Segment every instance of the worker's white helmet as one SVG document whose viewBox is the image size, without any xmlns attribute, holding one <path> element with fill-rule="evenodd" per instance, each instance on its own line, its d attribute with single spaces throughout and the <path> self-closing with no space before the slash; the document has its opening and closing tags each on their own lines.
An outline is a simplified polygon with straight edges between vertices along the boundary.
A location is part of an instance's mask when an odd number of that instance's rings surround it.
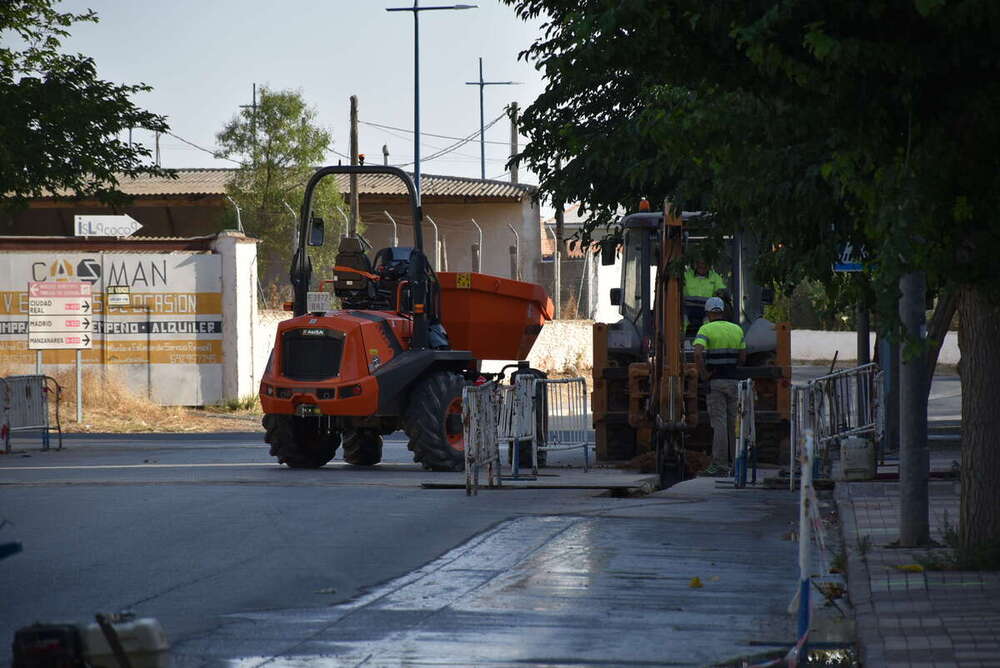
<svg viewBox="0 0 1000 668">
<path fill-rule="evenodd" d="M 705 312 L 723 312 L 725 309 L 725 305 L 722 299 L 718 297 L 712 297 L 707 299 L 705 303 Z"/>
</svg>

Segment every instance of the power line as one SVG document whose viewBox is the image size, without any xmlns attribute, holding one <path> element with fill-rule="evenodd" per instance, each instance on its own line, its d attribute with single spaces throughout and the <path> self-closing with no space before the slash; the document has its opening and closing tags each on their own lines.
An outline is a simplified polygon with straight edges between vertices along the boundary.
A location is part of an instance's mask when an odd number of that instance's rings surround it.
<svg viewBox="0 0 1000 668">
<path fill-rule="evenodd" d="M 198 145 L 170 131 L 164 131 L 164 133 L 196 149 L 210 154 L 217 159 L 226 160 L 238 165 L 244 165 L 240 161 L 234 160 L 230 158 L 219 155 L 218 150 L 211 150 Z"/>
<path fill-rule="evenodd" d="M 373 122 L 359 121 L 359 123 L 387 130 L 394 130 L 411 134 L 413 134 L 413 130 L 391 126 Z M 430 133 L 420 132 L 421 136 L 432 137 L 453 140 L 461 140 L 463 138 Z M 484 143 L 507 146 L 509 142 L 495 141 L 488 140 Z M 500 118 L 501 118 L 507 114 L 502 114 Z M 492 126 L 493 122 L 489 125 Z"/>
<path fill-rule="evenodd" d="M 480 134 L 480 130 L 477 130 L 463 138 L 456 138 L 454 143 L 427 156 L 420 159 L 423 161 L 428 161 L 439 158 L 455 151 L 470 142 L 475 140 Z M 505 113 L 500 115 L 493 120 L 482 129 L 483 133 L 502 119 L 506 117 Z M 327 148 L 338 156 L 350 159 L 349 157 L 342 154 L 333 149 L 331 145 Z M 396 164 L 395 167 L 405 167 L 415 164 L 412 160 L 411 162 Z"/>
</svg>

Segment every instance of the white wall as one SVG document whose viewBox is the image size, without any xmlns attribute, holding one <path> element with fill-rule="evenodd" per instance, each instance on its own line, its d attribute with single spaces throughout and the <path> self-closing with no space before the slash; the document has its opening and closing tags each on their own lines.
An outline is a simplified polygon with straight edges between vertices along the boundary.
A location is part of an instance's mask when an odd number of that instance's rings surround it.
<svg viewBox="0 0 1000 668">
<path fill-rule="evenodd" d="M 256 394 L 259 381 L 254 355 L 256 344 L 256 328 L 251 325 L 256 322 L 257 302 L 257 240 L 249 238 L 238 232 L 228 230 L 220 232 L 213 244 L 214 251 L 220 255 L 222 262 L 223 324 L 225 354 L 223 368 L 222 398 L 240 398 Z"/>
</svg>

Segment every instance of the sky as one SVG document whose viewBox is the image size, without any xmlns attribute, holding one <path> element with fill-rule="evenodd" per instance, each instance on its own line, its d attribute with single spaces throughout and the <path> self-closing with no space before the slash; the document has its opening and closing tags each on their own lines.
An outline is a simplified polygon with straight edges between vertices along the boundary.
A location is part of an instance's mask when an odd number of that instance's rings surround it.
<svg viewBox="0 0 1000 668">
<path fill-rule="evenodd" d="M 57 6 L 63 11 L 96 10 L 100 22 L 75 24 L 62 47 L 94 58 L 100 77 L 116 83 L 147 83 L 153 91 L 135 96 L 136 105 L 167 117 L 172 133 L 209 150 L 215 146 L 215 135 L 243 104 L 251 103 L 253 83 L 275 90 L 297 89 L 317 112 L 317 122 L 333 134 L 333 151 L 349 155 L 349 96 L 359 97 L 359 145 L 368 162 L 382 163 L 382 145 L 388 144 L 390 165 L 413 161 L 414 26 L 411 12 L 385 12 L 386 7 L 412 6 L 410 0 L 171 0 L 65 0 Z M 485 123 L 501 115 L 506 105 L 516 100 L 523 110 L 545 87 L 539 71 L 517 56 L 540 35 L 540 21 L 523 23 L 510 7 L 496 0 L 461 0 L 479 8 L 459 11 L 425 11 L 420 13 L 421 155 L 426 157 L 455 142 L 426 133 L 462 138 L 479 130 L 479 89 L 464 82 L 478 80 L 478 58 L 483 57 L 485 81 L 520 81 L 521 85 L 485 87 Z M 478 139 L 442 157 L 421 163 L 421 173 L 480 177 Z M 170 137 L 161 137 L 161 165 L 172 168 L 234 166 Z M 486 132 L 486 177 L 507 179 L 504 164 L 509 152 L 510 123 L 504 118 Z M 452 4 L 451 0 L 422 0 L 421 6 Z M 133 138 L 152 144 L 151 135 L 137 131 Z M 535 177 L 522 169 L 521 182 L 536 183 Z M 326 164 L 335 164 L 340 157 L 331 151 Z M 391 126 L 400 130 L 379 129 L 364 122 Z"/>
</svg>

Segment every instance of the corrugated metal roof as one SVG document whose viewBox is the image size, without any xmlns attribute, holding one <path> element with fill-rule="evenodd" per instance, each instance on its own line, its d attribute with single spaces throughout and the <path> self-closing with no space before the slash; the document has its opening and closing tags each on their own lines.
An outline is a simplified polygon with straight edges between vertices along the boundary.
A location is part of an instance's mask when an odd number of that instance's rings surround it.
<svg viewBox="0 0 1000 668">
<path fill-rule="evenodd" d="M 136 178 L 120 177 L 119 188 L 123 193 L 135 197 L 224 195 L 226 184 L 234 170 L 219 168 L 177 169 L 177 179 L 144 175 Z M 537 190 L 536 186 L 470 178 L 422 174 L 421 184 L 423 198 L 477 198 L 520 201 L 525 195 Z M 359 176 L 359 191 L 361 195 L 384 196 L 403 196 L 407 193 L 403 183 L 391 175 L 372 174 Z M 341 192 L 347 192 L 349 177 L 345 175 L 335 175 Z"/>
</svg>

